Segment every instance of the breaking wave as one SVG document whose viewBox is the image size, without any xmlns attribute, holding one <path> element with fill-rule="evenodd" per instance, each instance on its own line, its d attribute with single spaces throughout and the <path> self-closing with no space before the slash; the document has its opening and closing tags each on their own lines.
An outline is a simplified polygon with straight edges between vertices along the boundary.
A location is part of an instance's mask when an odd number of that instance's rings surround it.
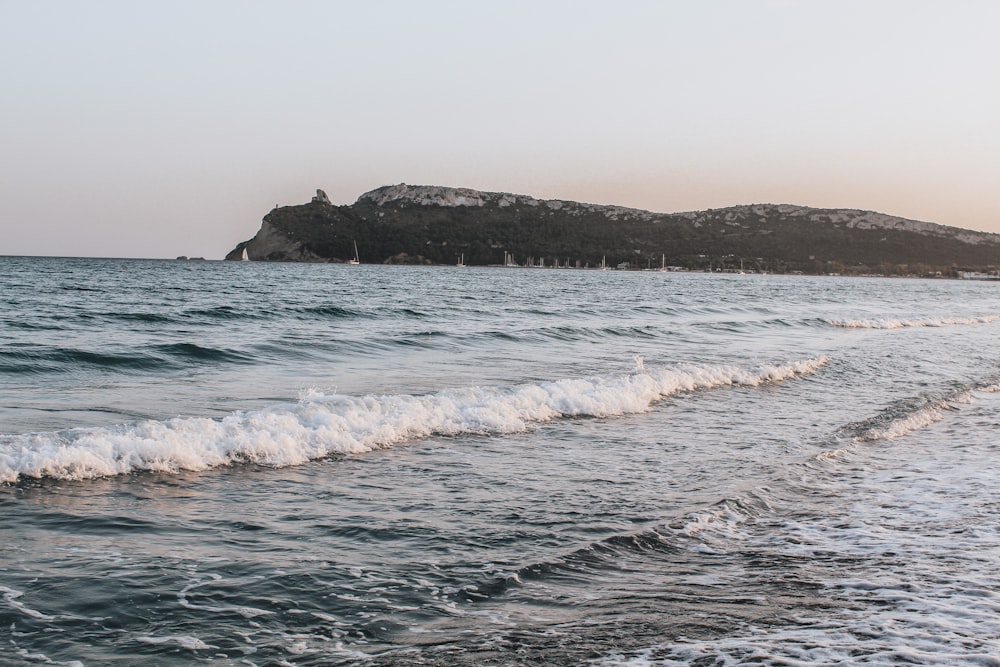
<svg viewBox="0 0 1000 667">
<path fill-rule="evenodd" d="M 858 441 L 865 442 L 898 438 L 942 420 L 946 411 L 956 409 L 953 404 L 961 399 L 957 398 L 950 400 L 943 400 L 930 402 L 915 411 L 894 416 L 890 411 L 876 419 L 873 426 L 860 433 L 857 437 Z"/>
<path fill-rule="evenodd" d="M 862 444 L 900 438 L 944 420 L 949 414 L 959 411 L 961 406 L 977 402 L 976 394 L 1000 393 L 1000 385 L 994 379 L 964 384 L 944 392 L 914 396 L 895 402 L 870 418 L 845 426 L 835 439 L 843 446 L 819 452 L 815 458 L 820 461 L 833 462 L 844 455 L 857 450 Z"/>
<path fill-rule="evenodd" d="M 922 327 L 932 327 L 979 324 L 988 323 L 1000 320 L 1000 314 L 975 317 L 927 318 L 905 319 L 886 318 L 864 319 L 824 319 L 826 323 L 832 326 L 843 328 L 870 329 L 892 329 Z"/>
<path fill-rule="evenodd" d="M 659 400 L 680 393 L 726 386 L 757 386 L 813 373 L 828 362 L 826 356 L 783 364 L 746 368 L 735 366 L 708 366 L 647 370 L 637 358 L 637 368 L 629 374 L 502 387 L 479 387 L 446 390 L 426 395 L 369 395 L 358 397 L 310 391 L 294 404 L 281 405 L 258 411 L 237 412 L 220 419 L 185 417 L 107 427 L 0 436 L 0 483 L 13 483 L 22 478 L 50 478 L 78 480 L 146 471 L 200 470 L 237 463 L 252 463 L 280 468 L 330 456 L 357 454 L 435 435 L 487 434 L 496 435 L 525 431 L 530 425 L 573 416 L 607 417 L 647 411 Z"/>
<path fill-rule="evenodd" d="M 854 433 L 854 440 L 858 442 L 867 442 L 899 438 L 917 430 L 943 420 L 948 413 L 958 410 L 960 406 L 975 402 L 975 392 L 994 393 L 1000 391 L 1000 385 L 990 382 L 986 382 L 970 386 L 958 387 L 943 395 L 918 396 L 898 402 L 890 406 L 874 417 L 851 426 L 850 431 Z"/>
<path fill-rule="evenodd" d="M 640 556 L 647 560 L 668 560 L 675 564 L 684 560 L 683 553 L 702 554 L 724 551 L 746 536 L 742 525 L 771 510 L 767 488 L 760 488 L 740 496 L 725 498 L 702 510 L 681 516 L 667 524 L 651 526 L 637 532 L 614 534 L 584 545 L 568 553 L 546 560 L 523 565 L 515 570 L 463 588 L 462 594 L 471 601 L 477 601 L 501 595 L 513 587 L 532 581 L 576 579 L 586 581 L 604 572 L 626 568 L 626 563 Z"/>
</svg>

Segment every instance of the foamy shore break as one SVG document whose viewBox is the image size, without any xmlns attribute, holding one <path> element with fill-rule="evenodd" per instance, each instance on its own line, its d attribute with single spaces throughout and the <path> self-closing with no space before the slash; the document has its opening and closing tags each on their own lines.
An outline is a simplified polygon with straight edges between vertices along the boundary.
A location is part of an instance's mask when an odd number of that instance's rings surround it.
<svg viewBox="0 0 1000 667">
<path fill-rule="evenodd" d="M 735 366 L 704 366 L 650 371 L 639 365 L 634 373 L 616 376 L 575 379 L 506 387 L 478 387 L 443 391 L 424 396 L 394 395 L 352 397 L 311 391 L 297 403 L 258 411 L 234 413 L 220 420 L 196 417 L 186 417 L 106 427 L 0 437 L 0 482 L 13 483 L 22 478 L 50 478 L 78 480 L 146 471 L 164 472 L 191 471 L 244 462 L 277 467 L 295 465 L 330 456 L 358 454 L 436 435 L 482 434 L 499 435 L 524 431 L 532 425 L 572 416 L 608 417 L 647 411 L 658 401 L 676 394 L 729 386 L 754 387 L 812 373 L 827 363 L 825 356 L 784 364 L 743 368 Z"/>
</svg>

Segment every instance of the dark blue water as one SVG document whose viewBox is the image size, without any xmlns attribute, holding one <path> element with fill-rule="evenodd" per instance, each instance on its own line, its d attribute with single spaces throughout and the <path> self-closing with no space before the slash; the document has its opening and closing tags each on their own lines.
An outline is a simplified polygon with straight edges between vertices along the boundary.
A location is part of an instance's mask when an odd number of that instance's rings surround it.
<svg viewBox="0 0 1000 667">
<path fill-rule="evenodd" d="M 525 664 L 1000 664 L 1000 523 L 996 500 L 1000 285 L 973 282 L 627 272 L 66 259 L 0 258 L 0 664 L 134 665 Z"/>
</svg>

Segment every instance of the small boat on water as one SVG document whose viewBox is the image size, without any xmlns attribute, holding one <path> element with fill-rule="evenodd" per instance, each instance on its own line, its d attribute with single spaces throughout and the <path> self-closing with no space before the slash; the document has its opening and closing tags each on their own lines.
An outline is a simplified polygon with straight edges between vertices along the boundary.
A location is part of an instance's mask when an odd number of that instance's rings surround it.
<svg viewBox="0 0 1000 667">
<path fill-rule="evenodd" d="M 354 248 L 354 256 L 351 260 L 350 258 L 347 263 L 351 265 L 359 265 L 360 263 L 359 255 L 357 247 L 356 240 L 353 242 Z"/>
<path fill-rule="evenodd" d="M 248 251 L 247 250 L 245 246 L 242 250 L 241 261 L 249 261 Z"/>
<path fill-rule="evenodd" d="M 464 253 L 462 253 L 456 265 L 456 266 L 460 267 L 464 267 L 466 266 L 464 262 Z"/>
</svg>

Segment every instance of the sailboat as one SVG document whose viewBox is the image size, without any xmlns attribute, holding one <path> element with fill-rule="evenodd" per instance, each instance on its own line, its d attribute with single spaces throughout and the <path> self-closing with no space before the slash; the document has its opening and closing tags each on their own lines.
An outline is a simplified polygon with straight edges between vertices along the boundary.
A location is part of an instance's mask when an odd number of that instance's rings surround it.
<svg viewBox="0 0 1000 667">
<path fill-rule="evenodd" d="M 466 266 L 464 262 L 464 253 L 462 253 L 457 263 L 458 268 L 459 267 L 464 267 Z"/>
<path fill-rule="evenodd" d="M 352 265 L 356 265 L 360 264 L 359 255 L 357 247 L 356 241 L 354 241 L 354 257 L 348 260 L 348 264 Z"/>
<path fill-rule="evenodd" d="M 247 250 L 245 246 L 242 250 L 241 261 L 249 261 L 248 251 Z"/>
<path fill-rule="evenodd" d="M 602 256 L 602 260 L 600 268 L 600 270 L 604 271 L 607 270 L 606 261 L 606 256 Z"/>
</svg>

